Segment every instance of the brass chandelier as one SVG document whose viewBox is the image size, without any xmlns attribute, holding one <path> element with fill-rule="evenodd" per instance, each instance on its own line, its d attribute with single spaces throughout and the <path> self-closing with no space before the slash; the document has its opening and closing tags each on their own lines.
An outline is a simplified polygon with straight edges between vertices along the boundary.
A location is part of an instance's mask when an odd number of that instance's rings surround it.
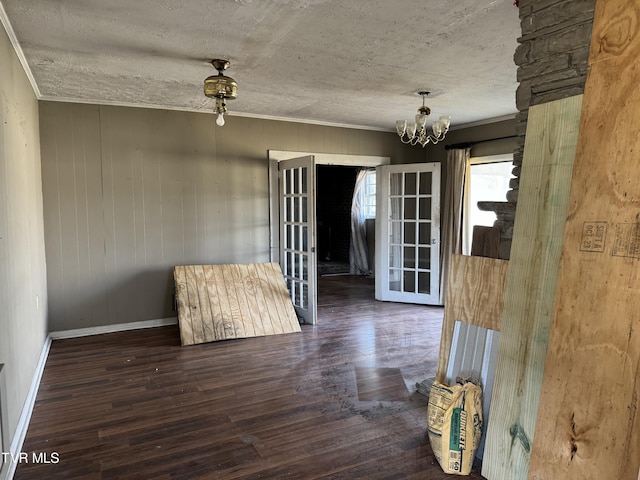
<svg viewBox="0 0 640 480">
<path fill-rule="evenodd" d="M 425 105 L 425 99 L 431 92 L 422 90 L 416 93 L 422 96 L 423 103 L 415 117 L 415 123 L 409 123 L 405 120 L 400 120 L 396 121 L 396 130 L 402 142 L 406 144 L 426 146 L 430 142 L 435 144 L 444 139 L 450 127 L 450 116 L 440 116 L 440 118 L 432 123 L 430 133 L 426 124 L 427 118 L 431 114 L 431 109 Z"/>
<path fill-rule="evenodd" d="M 236 99 L 238 92 L 238 86 L 236 81 L 232 78 L 224 75 L 223 73 L 228 67 L 230 63 L 228 60 L 219 59 L 215 59 L 211 61 L 214 68 L 218 71 L 218 75 L 211 76 L 205 79 L 204 84 L 204 93 L 206 97 L 215 98 L 216 102 L 215 111 L 218 115 L 215 123 L 219 126 L 225 125 L 224 115 L 227 111 L 226 101 Z"/>
</svg>

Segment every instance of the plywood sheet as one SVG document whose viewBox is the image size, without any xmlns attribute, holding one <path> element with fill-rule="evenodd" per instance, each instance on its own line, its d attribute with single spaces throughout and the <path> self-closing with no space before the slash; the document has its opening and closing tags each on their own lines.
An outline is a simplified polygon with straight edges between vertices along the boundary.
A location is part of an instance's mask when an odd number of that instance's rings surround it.
<svg viewBox="0 0 640 480">
<path fill-rule="evenodd" d="M 238 338 L 300 332 L 300 325 L 288 293 L 279 265 L 275 263 L 263 263 L 265 264 L 201 265 L 175 266 L 174 273 L 179 324 L 182 344 L 189 345 Z"/>
<path fill-rule="evenodd" d="M 529 113 L 515 225 L 506 285 L 496 374 L 483 463 L 483 476 L 492 480 L 514 480 L 526 478 L 536 419 L 555 289 L 574 158 L 577 144 L 582 95 L 532 107 Z"/>
<path fill-rule="evenodd" d="M 503 304 L 503 297 L 508 261 L 491 258 L 472 256 L 453 255 L 446 293 L 443 323 L 436 379 L 440 382 L 444 383 L 450 353 L 455 321 L 458 320 L 468 324 L 499 331 Z"/>
<path fill-rule="evenodd" d="M 623 0 L 597 0 L 589 62 L 589 75 L 586 83 L 578 144 L 573 175 L 544 374 L 530 467 L 529 478 L 539 480 L 600 478 L 637 479 L 640 463 L 640 283 L 640 61 L 640 3 Z"/>
</svg>

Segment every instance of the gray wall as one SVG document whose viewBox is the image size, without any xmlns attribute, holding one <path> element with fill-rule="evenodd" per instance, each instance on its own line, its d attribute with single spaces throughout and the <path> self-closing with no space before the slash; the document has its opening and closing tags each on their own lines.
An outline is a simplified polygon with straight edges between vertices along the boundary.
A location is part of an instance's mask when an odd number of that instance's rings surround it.
<svg viewBox="0 0 640 480">
<path fill-rule="evenodd" d="M 4 29 L 0 27 L 0 306 L 0 364 L 4 364 L 4 374 L 6 381 L 6 413 L 9 437 L 13 437 L 47 333 L 47 298 L 44 239 L 42 216 L 42 194 L 38 121 L 38 105 L 31 87 L 5 33 Z M 5 445 L 3 450 L 8 451 L 9 446 Z"/>
<path fill-rule="evenodd" d="M 445 147 L 447 145 L 463 143 L 472 143 L 471 156 L 475 157 L 495 155 L 513 153 L 516 145 L 515 119 L 508 119 L 496 122 L 460 129 L 453 130 L 448 133 L 444 142 L 441 142 L 436 145 L 429 145 L 425 148 L 427 157 L 427 161 L 434 161 L 445 162 L 447 154 Z M 505 140 L 493 141 L 501 138 Z"/>
<path fill-rule="evenodd" d="M 223 128 L 214 126 L 214 115 L 159 110 L 49 102 L 40 102 L 40 120 L 45 230 L 49 292 L 50 330 L 55 331 L 170 317 L 177 315 L 172 310 L 171 297 L 173 290 L 172 267 L 181 264 L 243 263 L 269 261 L 268 149 L 347 154 L 390 156 L 394 162 L 414 162 L 424 160 L 424 151 L 402 145 L 395 134 L 229 116 Z"/>
</svg>

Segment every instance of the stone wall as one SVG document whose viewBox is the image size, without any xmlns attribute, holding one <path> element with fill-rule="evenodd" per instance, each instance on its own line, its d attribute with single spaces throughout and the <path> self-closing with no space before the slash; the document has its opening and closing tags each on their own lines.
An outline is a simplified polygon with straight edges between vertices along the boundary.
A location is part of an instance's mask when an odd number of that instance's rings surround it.
<svg viewBox="0 0 640 480">
<path fill-rule="evenodd" d="M 519 0 L 519 7 L 522 35 L 518 40 L 519 44 L 514 56 L 514 60 L 517 66 L 517 78 L 519 85 L 516 94 L 516 106 L 519 112 L 516 117 L 516 133 L 518 137 L 518 145 L 514 154 L 514 165 L 511 189 L 507 194 L 507 204 L 497 204 L 489 205 L 485 202 L 484 208 L 496 211 L 498 218 L 495 225 L 500 227 L 502 233 L 501 258 L 509 258 L 510 246 L 519 187 L 520 177 L 529 107 L 583 93 L 586 80 L 590 40 L 596 0 Z"/>
</svg>

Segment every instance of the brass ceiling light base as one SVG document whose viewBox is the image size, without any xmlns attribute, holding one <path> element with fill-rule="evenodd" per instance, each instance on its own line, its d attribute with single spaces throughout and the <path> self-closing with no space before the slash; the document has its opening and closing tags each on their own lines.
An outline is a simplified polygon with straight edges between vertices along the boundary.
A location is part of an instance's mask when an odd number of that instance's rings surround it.
<svg viewBox="0 0 640 480">
<path fill-rule="evenodd" d="M 419 109 L 418 107 L 418 112 L 419 114 L 427 116 L 431 114 L 431 109 L 427 106 L 425 104 L 425 98 L 432 92 L 426 91 L 418 91 L 417 94 L 423 97 L 423 104 Z"/>
<path fill-rule="evenodd" d="M 227 112 L 226 100 L 232 100 L 237 98 L 238 92 L 238 86 L 236 81 L 232 78 L 224 75 L 224 71 L 230 66 L 230 61 L 223 59 L 214 59 L 210 62 L 218 72 L 218 75 L 209 76 L 204 82 L 204 95 L 210 98 L 216 98 L 216 105 L 215 112 L 219 114 L 216 123 L 220 126 L 224 125 L 224 119 L 223 115 Z"/>
<path fill-rule="evenodd" d="M 222 59 L 215 59 L 211 61 L 211 63 L 218 72 L 221 72 L 225 70 L 229 67 L 230 63 L 228 60 Z"/>
</svg>

